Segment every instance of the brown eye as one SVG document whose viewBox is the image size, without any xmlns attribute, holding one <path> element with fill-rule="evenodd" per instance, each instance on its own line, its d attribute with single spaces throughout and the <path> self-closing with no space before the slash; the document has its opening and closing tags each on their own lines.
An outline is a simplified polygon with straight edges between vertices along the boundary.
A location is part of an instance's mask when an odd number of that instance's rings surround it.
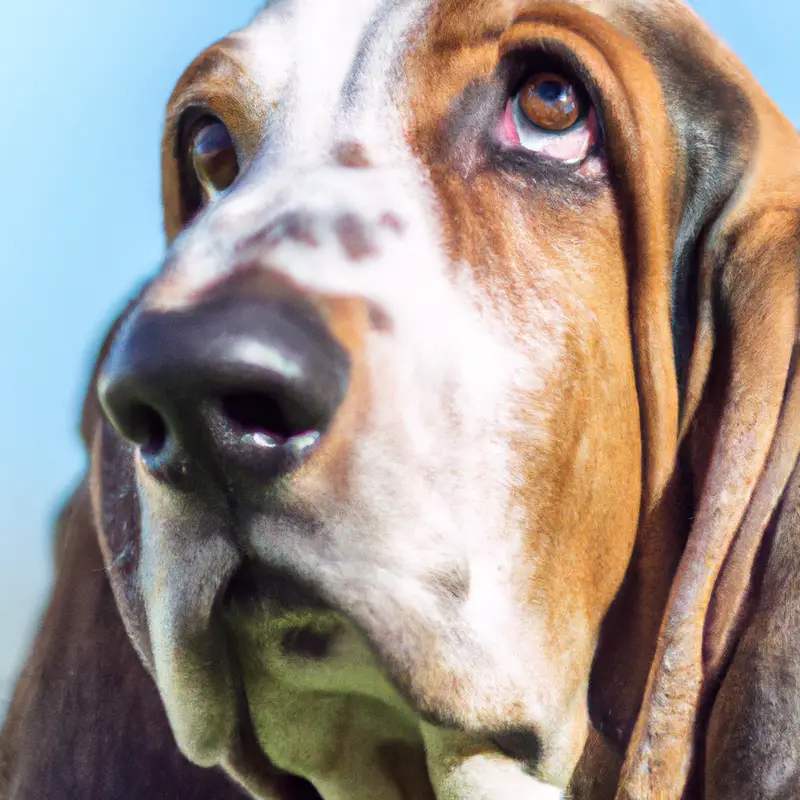
<svg viewBox="0 0 800 800">
<path fill-rule="evenodd" d="M 583 109 L 578 89 L 566 77 L 553 73 L 542 72 L 534 75 L 526 81 L 518 95 L 519 108 L 532 124 L 546 131 L 563 132 L 573 127 L 583 117 Z"/>
<path fill-rule="evenodd" d="M 230 133 L 225 125 L 217 120 L 207 120 L 198 124 L 190 139 L 189 156 L 196 176 L 207 197 L 211 198 L 227 189 L 235 180 L 239 172 L 239 165 L 236 150 Z"/>
</svg>

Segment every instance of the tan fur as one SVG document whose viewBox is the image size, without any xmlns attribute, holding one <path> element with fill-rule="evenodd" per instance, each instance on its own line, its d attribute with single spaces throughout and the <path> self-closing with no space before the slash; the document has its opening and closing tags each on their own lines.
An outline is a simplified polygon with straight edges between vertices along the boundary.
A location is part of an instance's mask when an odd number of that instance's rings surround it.
<svg viewBox="0 0 800 800">
<path fill-rule="evenodd" d="M 306 300 L 314 306 L 353 364 L 347 394 L 316 455 L 270 495 L 274 504 L 233 524 L 214 497 L 178 502 L 99 413 L 93 378 L 82 426 L 92 464 L 77 516 L 68 516 L 56 592 L 2 736 L 0 798 L 129 796 L 114 759 L 135 758 L 145 773 L 156 757 L 121 728 L 96 737 L 98 718 L 67 704 L 69 735 L 61 748 L 46 707 L 60 694 L 29 671 L 60 668 L 114 720 L 132 694 L 158 691 L 164 706 L 143 709 L 154 740 L 169 739 L 196 764 L 221 767 L 254 797 L 337 800 L 504 800 L 508 797 L 722 800 L 799 794 L 800 674 L 796 464 L 800 453 L 800 396 L 795 375 L 800 217 L 800 139 L 743 67 L 684 5 L 674 0 L 471 1 L 418 0 L 386 5 L 357 0 L 339 10 L 318 0 L 283 0 L 193 61 L 169 101 L 162 154 L 164 215 L 170 247 L 164 267 L 131 306 L 159 313 L 188 312 L 223 290 Z M 555 173 L 514 171 L 492 160 L 476 132 L 490 124 L 503 79 L 497 69 L 544 43 L 579 64 L 603 120 L 606 177 L 569 182 Z M 225 122 L 237 144 L 243 175 L 230 192 L 195 216 L 181 183 L 182 115 L 198 103 Z M 246 557 L 313 585 L 332 610 L 220 612 L 219 595 Z M 287 632 L 307 627 L 331 637 L 336 647 L 321 663 L 300 662 L 282 649 Z M 162 786 L 185 785 L 180 797 L 205 796 L 202 777 L 171 749 Z M 520 731 L 534 732 L 540 749 L 530 771 L 498 745 Z M 72 795 L 55 789 L 84 729 L 90 732 Z M 92 578 L 96 601 L 80 605 L 81 568 L 98 560 L 96 536 L 108 578 Z M 127 694 L 81 677 L 94 669 L 136 675 Z M 121 639 L 119 661 L 110 661 L 90 622 L 97 615 Z M 44 736 L 51 752 L 39 762 L 25 750 L 32 737 Z M 85 766 L 101 756 L 112 761 L 102 781 Z M 687 352 L 680 353 L 681 314 L 691 319 Z M 225 796 L 211 776 L 207 796 Z M 59 627 L 66 607 L 76 626 Z"/>
</svg>

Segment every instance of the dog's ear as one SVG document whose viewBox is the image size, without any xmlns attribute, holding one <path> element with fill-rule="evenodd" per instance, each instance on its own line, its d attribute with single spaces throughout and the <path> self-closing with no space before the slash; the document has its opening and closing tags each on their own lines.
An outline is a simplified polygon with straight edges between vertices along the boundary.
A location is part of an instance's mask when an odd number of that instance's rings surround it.
<svg viewBox="0 0 800 800">
<path fill-rule="evenodd" d="M 683 4 L 614 9 L 606 19 L 577 5 L 543 2 L 524 10 L 503 47 L 556 38 L 572 51 L 601 108 L 607 155 L 630 253 L 631 330 L 643 439 L 643 481 L 639 534 L 628 577 L 612 609 L 598 649 L 590 692 L 593 721 L 611 739 L 628 746 L 618 797 L 681 797 L 691 771 L 697 730 L 742 622 L 755 555 L 800 451 L 800 397 L 795 386 L 794 359 L 798 311 L 798 210 L 800 206 L 800 142 L 795 130 L 766 97 L 749 73 Z"/>
<path fill-rule="evenodd" d="M 623 749 L 631 734 L 645 688 L 673 578 L 683 553 L 692 497 L 677 463 L 684 422 L 695 417 L 705 383 L 703 359 L 707 349 L 706 309 L 697 292 L 703 266 L 725 250 L 738 190 L 751 167 L 758 127 L 746 89 L 718 68 L 718 62 L 732 66 L 715 39 L 685 7 L 676 4 L 665 11 L 616 10 L 606 19 L 575 4 L 539 2 L 523 11 L 503 45 L 507 49 L 537 41 L 547 48 L 551 38 L 568 47 L 600 107 L 610 175 L 617 197 L 630 263 L 630 328 L 639 402 L 643 450 L 643 471 L 639 532 L 627 577 L 604 625 L 592 673 L 589 700 L 593 723 L 610 740 Z"/>
<path fill-rule="evenodd" d="M 133 797 L 179 797 L 192 800 L 211 797 L 228 800 L 244 796 L 222 773 L 196 768 L 180 754 L 174 742 L 158 694 L 128 640 L 103 568 L 92 517 L 88 487 L 82 483 L 61 512 L 58 523 L 55 585 L 30 654 L 19 679 L 0 738 L 0 797 L 16 800 L 91 798 L 121 800 Z"/>
<path fill-rule="evenodd" d="M 672 200 L 681 210 L 675 241 L 671 302 L 672 330 L 681 397 L 679 444 L 690 476 L 693 498 L 689 536 L 672 584 L 643 701 L 623 769 L 618 797 L 681 797 L 691 776 L 697 733 L 703 726 L 716 689 L 746 619 L 756 556 L 800 454 L 800 389 L 795 373 L 795 349 L 798 331 L 798 269 L 800 265 L 800 138 L 751 77 L 689 11 L 682 20 L 658 19 L 659 36 L 647 35 L 647 20 L 631 16 L 665 87 L 665 105 L 675 133 L 679 179 Z M 665 35 L 664 24 L 676 24 Z"/>
</svg>

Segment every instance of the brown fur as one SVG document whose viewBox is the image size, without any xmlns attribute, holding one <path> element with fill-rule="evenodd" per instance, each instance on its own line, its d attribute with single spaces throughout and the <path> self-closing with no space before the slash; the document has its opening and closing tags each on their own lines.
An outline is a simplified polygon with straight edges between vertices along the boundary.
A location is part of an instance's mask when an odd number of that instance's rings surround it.
<svg viewBox="0 0 800 800">
<path fill-rule="evenodd" d="M 189 800 L 233 800 L 244 796 L 223 774 L 197 768 L 177 753 L 156 688 L 143 668 L 126 635 L 103 568 L 86 487 L 82 483 L 62 513 L 58 528 L 57 580 L 31 655 L 25 666 L 5 722 L 0 753 L 0 796 L 7 800 L 55 800 L 81 797 L 126 800 L 130 798 L 180 797 Z"/>
<path fill-rule="evenodd" d="M 475 275 L 486 296 L 512 300 L 521 336 L 527 324 L 523 299 L 532 294 L 570 310 L 574 327 L 565 347 L 563 369 L 547 377 L 546 399 L 558 398 L 560 412 L 552 452 L 528 451 L 529 441 L 511 442 L 527 463 L 523 505 L 546 529 L 564 534 L 527 545 L 553 581 L 543 587 L 519 586 L 519 593 L 548 610 L 548 645 L 562 660 L 559 690 L 592 716 L 588 742 L 578 724 L 558 772 L 578 762 L 571 788 L 575 797 L 633 800 L 784 798 L 800 796 L 800 520 L 800 397 L 795 370 L 800 236 L 800 140 L 744 69 L 686 8 L 670 0 L 534 2 L 519 8 L 476 0 L 465 14 L 461 0 L 439 0 L 403 64 L 410 91 L 409 146 L 426 168 L 439 203 L 441 228 L 452 259 L 495 266 Z M 192 766 L 178 754 L 154 685 L 137 658 L 152 666 L 142 599 L 131 576 L 138 554 L 134 531 L 138 523 L 130 454 L 102 420 L 91 388 L 84 419 L 84 436 L 92 458 L 90 481 L 79 489 L 59 522 L 57 584 L 0 738 L 0 796 L 5 800 L 86 797 L 240 797 L 224 776 Z M 473 137 L 486 93 L 493 92 L 497 60 L 542 41 L 558 42 L 579 62 L 602 107 L 611 176 L 590 188 L 571 186 L 554 196 L 547 181 L 514 177 L 486 159 Z M 179 84 L 168 111 L 163 160 L 165 227 L 171 241 L 189 221 L 176 157 L 181 112 L 200 97 L 227 124 L 250 159 L 263 146 L 258 134 L 271 102 L 248 76 L 234 40 L 216 45 L 196 60 Z M 342 298 L 312 298 L 355 363 L 350 394 L 300 494 L 314 499 L 314 477 L 335 473 L 332 494 L 346 496 L 348 449 L 371 398 L 359 354 L 377 312 Z M 264 797 L 299 799 L 316 796 L 306 783 L 277 773 L 262 756 L 246 752 L 241 764 L 259 762 L 256 780 Z M 190 303 L 191 292 L 166 269 L 148 290 L 150 306 Z M 426 667 L 425 711 L 433 714 L 453 693 L 446 670 L 433 660 Z M 373 254 L 373 243 L 358 219 L 341 218 L 338 235 L 353 261 Z M 346 141 L 334 154 L 341 165 L 366 170 L 372 161 L 358 142 Z M 545 249 L 552 274 L 545 278 L 525 261 L 532 241 Z M 542 201 L 523 229 L 512 214 L 533 195 Z M 443 593 L 469 590 L 456 573 L 439 578 Z M 298 217 L 287 235 L 316 248 Z M 405 221 L 386 215 L 385 226 L 401 237 Z M 256 749 L 251 731 L 243 731 L 243 748 Z M 292 291 L 273 282 L 258 291 Z"/>
</svg>

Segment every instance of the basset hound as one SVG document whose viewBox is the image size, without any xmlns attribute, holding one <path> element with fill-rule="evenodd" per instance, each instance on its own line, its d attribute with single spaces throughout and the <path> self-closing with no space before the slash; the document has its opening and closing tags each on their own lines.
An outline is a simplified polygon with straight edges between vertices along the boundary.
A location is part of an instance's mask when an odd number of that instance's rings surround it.
<svg viewBox="0 0 800 800">
<path fill-rule="evenodd" d="M 273 0 L 249 25 L 211 47 L 190 64 L 168 106 L 163 148 L 163 201 L 168 248 L 162 266 L 121 314 L 98 359 L 81 422 L 91 468 L 58 522 L 56 586 L 5 724 L 0 751 L 2 800 L 259 797 L 265 800 L 770 799 L 800 797 L 800 380 L 796 376 L 800 250 L 800 137 L 740 63 L 679 0 Z"/>
</svg>

